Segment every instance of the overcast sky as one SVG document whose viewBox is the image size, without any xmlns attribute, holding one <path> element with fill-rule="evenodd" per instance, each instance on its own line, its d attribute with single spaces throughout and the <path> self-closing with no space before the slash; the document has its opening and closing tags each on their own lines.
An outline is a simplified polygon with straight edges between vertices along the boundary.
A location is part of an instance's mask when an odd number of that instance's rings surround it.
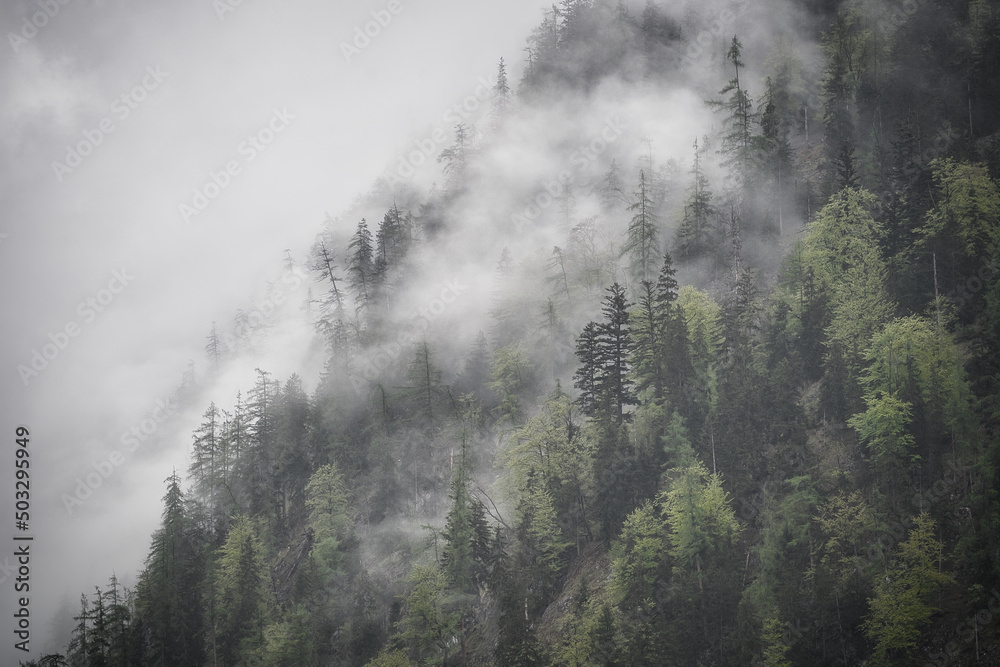
<svg viewBox="0 0 1000 667">
<path fill-rule="evenodd" d="M 118 0 L 81 0 L 34 2 L 4 0 L 0 14 L 4 38 L 0 48 L 0 147 L 0 274 L 3 286 L 0 433 L 7 441 L 0 456 L 7 547 L 0 550 L 2 662 L 29 657 L 13 650 L 13 534 L 34 535 L 30 574 L 31 656 L 43 649 L 63 650 L 62 644 L 45 645 L 51 619 L 61 604 L 106 583 L 112 572 L 132 583 L 159 522 L 164 477 L 185 464 L 194 416 L 158 409 L 177 385 L 190 360 L 199 358 L 212 320 L 230 321 L 236 307 L 253 300 L 281 277 L 284 248 L 301 260 L 328 212 L 335 216 L 431 127 L 451 130 L 442 117 L 452 105 L 475 93 L 481 77 L 494 80 L 499 57 L 511 64 L 513 82 L 519 76 L 525 38 L 550 3 L 545 0 L 396 2 L 370 1 L 181 0 L 165 3 Z M 121 448 L 121 435 L 146 421 L 171 447 L 155 454 L 140 447 L 123 455 L 84 502 L 67 510 L 65 494 L 79 496 L 75 488 Z M 31 527 L 23 533 L 14 529 L 14 430 L 21 423 L 31 428 Z M 344 53 L 366 26 L 375 36 Z M 280 379 L 297 368 L 269 368 Z"/>
</svg>

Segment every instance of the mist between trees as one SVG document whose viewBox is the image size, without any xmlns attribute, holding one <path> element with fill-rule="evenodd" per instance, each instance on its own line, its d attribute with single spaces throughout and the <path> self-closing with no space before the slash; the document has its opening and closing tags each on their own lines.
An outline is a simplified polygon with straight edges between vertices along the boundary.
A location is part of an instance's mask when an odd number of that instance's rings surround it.
<svg viewBox="0 0 1000 667">
<path fill-rule="evenodd" d="M 528 40 L 515 93 L 502 60 L 480 126 L 457 122 L 451 145 L 432 148 L 441 171 L 380 180 L 348 210 L 326 220 L 303 266 L 286 257 L 298 308 L 263 313 L 251 337 L 269 336 L 271 357 L 250 348 L 220 363 L 218 331 L 210 335 L 207 370 L 196 373 L 185 395 L 206 408 L 192 435 L 188 473 L 167 478 L 163 517 L 134 590 L 120 599 L 117 583 L 84 598 L 67 646 L 72 660 L 146 665 L 168 655 L 174 664 L 595 665 L 988 664 L 1000 651 L 990 598 L 1000 582 L 998 390 L 1000 203 L 998 177 L 1000 14 L 990 3 L 711 2 L 677 8 L 648 3 L 566 0 L 546 12 Z M 252 383 L 220 393 L 228 367 L 255 368 Z M 259 361 L 295 362 L 280 380 Z"/>
</svg>

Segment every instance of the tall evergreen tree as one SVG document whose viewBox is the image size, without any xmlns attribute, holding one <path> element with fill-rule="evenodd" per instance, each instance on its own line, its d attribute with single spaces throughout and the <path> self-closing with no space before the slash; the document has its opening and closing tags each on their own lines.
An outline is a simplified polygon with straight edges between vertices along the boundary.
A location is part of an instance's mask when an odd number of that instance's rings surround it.
<svg viewBox="0 0 1000 667">
<path fill-rule="evenodd" d="M 686 261 L 703 256 L 713 249 L 717 236 L 713 227 L 716 214 L 712 201 L 713 195 L 710 189 L 708 179 L 704 172 L 701 162 L 704 149 L 700 149 L 697 138 L 694 143 L 694 159 L 690 173 L 693 179 L 684 208 L 683 217 L 677 235 L 677 252 L 681 260 Z"/>
<path fill-rule="evenodd" d="M 373 238 L 366 221 L 363 217 L 358 225 L 357 229 L 348 246 L 349 250 L 353 251 L 348 268 L 350 276 L 350 285 L 353 290 L 358 311 L 362 312 L 366 311 L 374 300 L 374 280 L 375 266 L 374 262 L 375 250 Z"/>
<path fill-rule="evenodd" d="M 185 511 L 185 499 L 180 487 L 180 479 L 175 473 L 168 478 L 161 526 L 154 534 L 144 570 L 139 578 L 136 605 L 147 635 L 145 643 L 147 653 L 141 663 L 151 665 L 187 665 L 194 667 L 203 665 L 202 603 L 198 593 L 203 572 L 201 545 L 196 539 Z"/>
<path fill-rule="evenodd" d="M 622 256 L 628 256 L 631 276 L 640 281 L 650 280 L 659 256 L 657 219 L 648 188 L 645 172 L 641 169 L 638 188 L 634 194 L 636 200 L 627 208 L 634 214 L 629 224 L 627 239 L 622 248 Z"/>
</svg>

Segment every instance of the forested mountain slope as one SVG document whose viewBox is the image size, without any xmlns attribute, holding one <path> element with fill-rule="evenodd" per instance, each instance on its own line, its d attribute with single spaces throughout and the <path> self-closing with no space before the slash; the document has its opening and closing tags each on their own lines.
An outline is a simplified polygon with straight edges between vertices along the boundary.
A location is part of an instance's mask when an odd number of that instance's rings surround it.
<svg viewBox="0 0 1000 667">
<path fill-rule="evenodd" d="M 206 404 L 187 470 L 167 478 L 162 523 L 134 591 L 112 583 L 84 596 L 65 660 L 70 665 L 910 665 L 1000 664 L 1000 186 L 1000 7 L 996 2 L 911 0 L 688 3 L 681 8 L 600 0 L 562 0 L 530 35 L 520 82 L 500 63 L 488 109 L 456 125 L 433 187 L 391 169 L 353 209 L 326 222 L 307 261 L 288 258 L 284 273 L 296 303 L 280 315 L 313 328 L 322 378 L 314 388 L 258 369 L 256 383 L 224 405 Z M 258 329 L 237 324 L 238 338 L 213 328 L 192 398 L 226 364 L 241 363 Z"/>
</svg>

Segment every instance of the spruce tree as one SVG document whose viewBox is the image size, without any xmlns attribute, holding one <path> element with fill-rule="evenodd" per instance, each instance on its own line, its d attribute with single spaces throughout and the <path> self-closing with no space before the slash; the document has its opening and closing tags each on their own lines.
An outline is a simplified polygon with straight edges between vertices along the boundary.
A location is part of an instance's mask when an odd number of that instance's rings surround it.
<svg viewBox="0 0 1000 667">
<path fill-rule="evenodd" d="M 650 279 L 659 257 L 657 218 L 653 201 L 650 197 L 645 172 L 641 169 L 638 188 L 634 194 L 636 199 L 627 209 L 634 214 L 629 224 L 627 238 L 621 253 L 623 257 L 627 255 L 629 259 L 630 275 L 641 282 Z"/>
</svg>

